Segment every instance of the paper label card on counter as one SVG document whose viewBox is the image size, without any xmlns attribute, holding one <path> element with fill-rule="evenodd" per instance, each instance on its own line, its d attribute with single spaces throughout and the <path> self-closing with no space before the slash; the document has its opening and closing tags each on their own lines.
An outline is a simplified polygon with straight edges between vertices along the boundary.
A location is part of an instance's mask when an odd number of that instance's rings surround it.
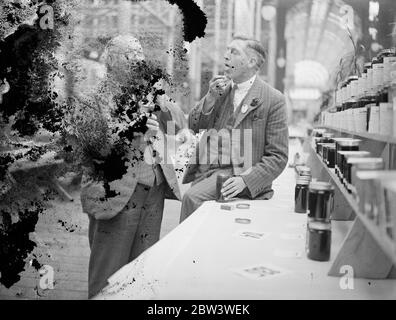
<svg viewBox="0 0 396 320">
<path fill-rule="evenodd" d="M 266 238 L 270 235 L 269 233 L 265 232 L 260 232 L 249 230 L 239 230 L 241 231 L 237 231 L 234 235 L 238 237 L 246 239 L 259 240 Z"/>
<path fill-rule="evenodd" d="M 270 264 L 261 264 L 263 265 L 259 265 L 248 267 L 247 267 L 240 269 L 234 269 L 233 271 L 238 274 L 244 277 L 255 280 L 258 280 L 271 278 L 284 275 L 289 273 L 291 272 L 287 270 L 277 266 Z"/>
</svg>

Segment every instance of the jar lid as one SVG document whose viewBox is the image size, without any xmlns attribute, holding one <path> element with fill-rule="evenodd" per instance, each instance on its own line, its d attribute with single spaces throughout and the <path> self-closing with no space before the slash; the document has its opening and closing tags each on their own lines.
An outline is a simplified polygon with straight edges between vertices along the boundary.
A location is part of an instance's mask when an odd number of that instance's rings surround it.
<svg viewBox="0 0 396 320">
<path fill-rule="evenodd" d="M 320 181 L 314 181 L 316 182 L 311 182 L 309 186 L 309 189 L 313 191 L 334 191 L 334 187 L 329 183 Z"/>
<path fill-rule="evenodd" d="M 343 137 L 335 137 L 337 138 L 332 138 L 337 142 L 338 141 L 351 140 L 351 138 Z"/>
<path fill-rule="evenodd" d="M 342 147 L 355 146 L 359 146 L 359 145 L 361 141 L 362 140 L 356 139 L 351 139 L 347 140 L 340 140 L 336 142 Z"/>
<path fill-rule="evenodd" d="M 352 157 L 367 157 L 371 155 L 370 152 L 366 151 L 339 151 L 339 153 L 343 155 L 347 158 Z"/>
<path fill-rule="evenodd" d="M 356 172 L 357 177 L 362 180 L 372 180 L 389 181 L 393 180 L 394 182 L 396 179 L 396 171 L 394 170 L 389 171 L 387 170 L 362 170 Z"/>
<path fill-rule="evenodd" d="M 349 157 L 347 161 L 349 163 L 358 164 L 375 163 L 383 164 L 383 162 L 384 162 L 382 158 L 376 158 L 370 157 L 372 158 L 353 157 Z"/>
<path fill-rule="evenodd" d="M 320 144 L 322 145 L 322 147 L 332 148 L 333 146 L 335 149 L 335 143 L 317 143 Z"/>
<path fill-rule="evenodd" d="M 320 221 L 312 220 L 308 222 L 308 227 L 309 229 L 320 230 L 331 230 L 331 223 L 330 221 L 326 222 Z"/>
<path fill-rule="evenodd" d="M 334 134 L 329 132 L 327 132 L 323 134 L 323 137 L 326 138 L 330 138 L 334 137 Z"/>
<path fill-rule="evenodd" d="M 358 80 L 359 77 L 355 75 L 353 76 L 349 76 L 347 79 L 348 83 L 349 82 L 353 81 Z"/>
<path fill-rule="evenodd" d="M 369 170 L 382 169 L 384 166 L 384 162 L 382 158 L 360 158 L 366 160 L 367 161 L 359 161 L 354 163 L 357 167 L 358 169 Z"/>
<path fill-rule="evenodd" d="M 299 171 L 298 169 L 300 176 L 301 174 L 302 173 L 311 173 L 311 169 L 310 168 L 306 166 L 303 166 L 299 168 Z"/>
<path fill-rule="evenodd" d="M 364 72 L 367 72 L 367 69 L 370 69 L 372 65 L 372 63 L 370 62 L 366 62 L 368 63 L 364 63 Z"/>
<path fill-rule="evenodd" d="M 394 56 L 396 55 L 395 48 L 391 48 L 389 49 L 385 49 L 381 50 L 378 56 L 383 57 Z"/>
<path fill-rule="evenodd" d="M 326 129 L 313 129 L 312 132 L 313 135 L 317 133 L 318 134 L 324 134 L 326 131 Z"/>
<path fill-rule="evenodd" d="M 309 185 L 310 183 L 310 179 L 305 178 L 308 176 L 303 176 L 298 178 L 297 177 L 296 184 L 299 185 Z"/>
</svg>

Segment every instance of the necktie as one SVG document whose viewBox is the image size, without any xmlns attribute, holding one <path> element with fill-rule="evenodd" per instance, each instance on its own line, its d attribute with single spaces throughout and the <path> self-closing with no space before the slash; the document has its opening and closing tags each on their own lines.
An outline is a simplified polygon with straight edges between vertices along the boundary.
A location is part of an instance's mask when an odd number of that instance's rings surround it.
<svg viewBox="0 0 396 320">
<path fill-rule="evenodd" d="M 235 97 L 235 93 L 238 87 L 238 85 L 234 83 L 233 84 L 230 91 L 230 96 L 229 100 L 231 105 L 230 108 L 233 108 L 228 111 L 229 113 L 229 117 L 227 123 L 227 128 L 230 129 L 231 129 L 235 120 L 235 102 L 234 104 Z"/>
<path fill-rule="evenodd" d="M 238 87 L 238 85 L 234 83 L 233 83 L 230 93 L 230 99 L 233 109 L 234 112 L 235 108 L 235 102 L 234 104 L 235 97 L 235 93 Z"/>
</svg>

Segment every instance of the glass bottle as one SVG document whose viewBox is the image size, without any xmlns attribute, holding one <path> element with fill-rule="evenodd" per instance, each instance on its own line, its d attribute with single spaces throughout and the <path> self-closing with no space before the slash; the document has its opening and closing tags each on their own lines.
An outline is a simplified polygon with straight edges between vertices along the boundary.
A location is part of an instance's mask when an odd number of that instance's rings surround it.
<svg viewBox="0 0 396 320">
<path fill-rule="evenodd" d="M 391 136 L 393 133 L 393 108 L 391 96 L 391 71 L 392 63 L 396 63 L 396 52 L 394 48 L 390 49 L 383 50 L 380 54 L 383 60 L 383 74 L 381 86 L 379 88 L 379 100 L 378 102 L 380 110 L 380 128 L 379 133 L 383 135 Z"/>
<path fill-rule="evenodd" d="M 331 251 L 331 221 L 314 221 L 308 221 L 307 252 L 307 257 L 312 260 L 319 261 L 327 261 L 330 259 Z"/>
<path fill-rule="evenodd" d="M 370 78 L 369 75 L 369 70 L 371 70 L 371 62 L 369 62 L 364 64 L 364 69 L 362 75 L 360 93 L 360 97 L 358 101 L 358 107 L 355 113 L 355 119 L 357 123 L 356 130 L 358 132 L 367 132 L 367 109 L 366 107 L 371 101 L 369 94 L 369 87 L 370 87 L 372 71 L 370 71 Z M 375 96 L 373 100 L 375 103 Z"/>
<path fill-rule="evenodd" d="M 375 57 L 372 60 L 372 65 L 367 71 L 367 95 L 368 101 L 366 105 L 367 114 L 366 129 L 367 132 L 376 133 L 378 129 L 379 119 L 379 108 L 377 105 L 378 98 L 377 95 L 375 81 L 375 76 L 378 72 L 380 63 L 379 58 Z"/>
<path fill-rule="evenodd" d="M 306 213 L 307 211 L 308 191 L 308 187 L 310 183 L 310 177 L 306 176 L 302 176 L 297 179 L 295 189 L 295 212 L 298 213 Z"/>
<path fill-rule="evenodd" d="M 356 132 L 354 117 L 355 112 L 353 111 L 356 109 L 357 101 L 358 78 L 358 77 L 359 76 L 353 76 L 349 77 L 350 82 L 350 86 L 349 99 L 347 103 L 347 115 L 348 127 L 347 129 L 352 132 Z"/>
</svg>

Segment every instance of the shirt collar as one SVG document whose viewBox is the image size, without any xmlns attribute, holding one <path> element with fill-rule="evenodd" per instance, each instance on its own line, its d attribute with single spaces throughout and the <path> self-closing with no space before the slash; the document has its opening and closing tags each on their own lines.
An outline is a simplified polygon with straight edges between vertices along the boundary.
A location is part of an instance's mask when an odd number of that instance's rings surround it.
<svg viewBox="0 0 396 320">
<path fill-rule="evenodd" d="M 237 84 L 237 89 L 240 90 L 249 90 L 253 84 L 256 79 L 256 75 L 257 77 L 256 73 L 255 75 L 246 81 L 241 83 Z M 232 86 L 236 85 L 235 84 L 233 80 L 232 82 Z"/>
</svg>

